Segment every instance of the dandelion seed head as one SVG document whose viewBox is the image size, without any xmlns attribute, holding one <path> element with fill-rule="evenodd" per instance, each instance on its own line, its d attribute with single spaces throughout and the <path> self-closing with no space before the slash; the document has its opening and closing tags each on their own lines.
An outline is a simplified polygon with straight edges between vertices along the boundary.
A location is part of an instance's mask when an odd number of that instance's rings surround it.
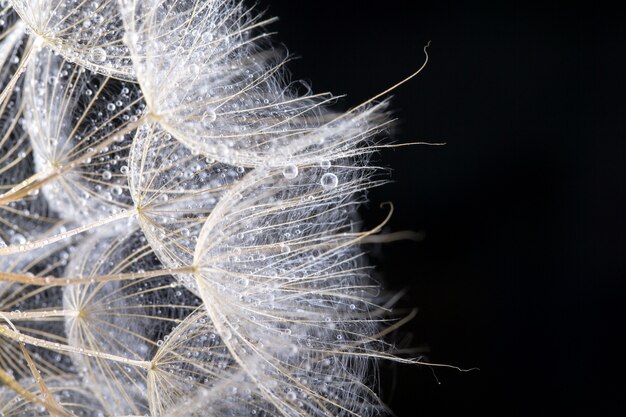
<svg viewBox="0 0 626 417">
<path fill-rule="evenodd" d="M 11 0 L 0 4 L 0 347 L 0 415 L 148 415 L 153 417 L 381 415 L 384 409 L 371 386 L 371 371 L 379 358 L 396 359 L 381 339 L 383 302 L 360 243 L 381 227 L 364 231 L 357 212 L 369 189 L 386 183 L 368 161 L 388 127 L 387 102 L 369 102 L 342 113 L 333 110 L 334 97 L 290 81 L 287 52 L 273 43 L 268 33 L 272 20 L 237 0 Z"/>
</svg>

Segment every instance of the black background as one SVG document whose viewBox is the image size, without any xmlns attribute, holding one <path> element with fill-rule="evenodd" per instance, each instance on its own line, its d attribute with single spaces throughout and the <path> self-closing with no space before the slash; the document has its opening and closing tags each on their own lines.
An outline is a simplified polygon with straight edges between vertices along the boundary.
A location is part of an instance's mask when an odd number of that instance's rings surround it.
<svg viewBox="0 0 626 417">
<path fill-rule="evenodd" d="M 378 204 L 393 200 L 396 210 L 388 231 L 413 230 L 425 233 L 423 242 L 399 242 L 372 248 L 372 259 L 389 290 L 409 290 L 399 306 L 418 306 L 419 315 L 394 336 L 398 345 L 422 348 L 429 361 L 481 369 L 469 372 L 414 366 L 383 366 L 380 383 L 384 399 L 399 416 L 459 415 L 471 411 L 516 415 L 626 415 L 626 377 L 624 371 L 624 271 L 626 111 L 626 32 L 622 14 L 599 3 L 553 2 L 495 2 L 311 0 L 262 0 L 259 5 L 281 20 L 271 27 L 293 54 L 303 57 L 290 65 L 295 77 L 310 81 L 314 90 L 348 95 L 339 104 L 347 109 L 386 89 L 421 66 L 424 46 L 431 39 L 429 65 L 418 77 L 393 92 L 392 107 L 399 120 L 394 137 L 398 144 L 414 141 L 445 141 L 446 147 L 412 146 L 382 152 L 380 162 L 393 169 L 391 184 L 370 194 L 371 205 L 363 214 L 371 226 L 387 214 Z"/>
</svg>

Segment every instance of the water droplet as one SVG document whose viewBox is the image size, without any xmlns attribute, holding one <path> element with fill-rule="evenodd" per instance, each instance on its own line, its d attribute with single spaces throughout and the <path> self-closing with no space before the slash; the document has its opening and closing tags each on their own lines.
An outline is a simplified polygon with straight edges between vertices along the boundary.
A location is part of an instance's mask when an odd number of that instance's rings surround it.
<svg viewBox="0 0 626 417">
<path fill-rule="evenodd" d="M 112 191 L 113 195 L 118 196 L 120 196 L 121 195 L 123 191 L 121 187 L 119 186 L 114 186 L 112 189 Z"/>
<path fill-rule="evenodd" d="M 331 173 L 325 173 L 321 178 L 320 182 L 322 186 L 325 190 L 330 190 L 336 188 L 338 184 L 338 179 L 336 175 Z"/>
<path fill-rule="evenodd" d="M 299 171 L 297 166 L 292 164 L 291 164 L 284 167 L 283 172 L 284 177 L 288 179 L 292 179 L 298 176 Z"/>
<path fill-rule="evenodd" d="M 329 169 L 331 166 L 331 162 L 328 160 L 322 160 L 320 163 L 320 167 L 325 170 Z"/>
<path fill-rule="evenodd" d="M 206 127 L 210 124 L 214 122 L 216 120 L 217 116 L 214 110 L 213 109 L 209 109 L 204 112 L 202 121 L 204 126 Z"/>
<path fill-rule="evenodd" d="M 106 61 L 107 55 L 106 51 L 102 48 L 96 48 L 91 51 L 90 56 L 91 59 L 94 63 L 99 64 L 103 63 Z"/>
</svg>

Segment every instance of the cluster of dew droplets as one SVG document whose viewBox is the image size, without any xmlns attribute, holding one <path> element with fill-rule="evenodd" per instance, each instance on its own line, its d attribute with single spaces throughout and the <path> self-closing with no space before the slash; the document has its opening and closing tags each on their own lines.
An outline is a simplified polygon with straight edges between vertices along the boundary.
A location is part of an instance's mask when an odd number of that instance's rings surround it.
<svg viewBox="0 0 626 417">
<path fill-rule="evenodd" d="M 359 243 L 366 237 L 356 213 L 367 189 L 382 184 L 368 163 L 373 141 L 387 126 L 386 103 L 362 105 L 342 114 L 329 110 L 330 94 L 315 95 L 304 84 L 287 83 L 286 56 L 271 45 L 264 28 L 270 21 L 237 0 L 1 0 L 0 5 L 0 377 L 0 416 L 52 415 L 71 416 L 133 415 L 168 416 L 276 416 L 377 415 L 382 409 L 367 377 L 374 358 L 392 357 L 377 336 L 384 309 L 378 307 L 378 284 L 372 280 Z"/>
<path fill-rule="evenodd" d="M 41 44 L 45 45 L 63 55 L 68 60 L 76 62 L 82 66 L 103 74 L 125 79 L 134 79 L 134 73 L 129 51 L 123 40 L 124 32 L 117 0 L 85 1 L 51 0 L 9 0 L 15 11 L 28 26 L 32 36 L 37 38 Z"/>
</svg>

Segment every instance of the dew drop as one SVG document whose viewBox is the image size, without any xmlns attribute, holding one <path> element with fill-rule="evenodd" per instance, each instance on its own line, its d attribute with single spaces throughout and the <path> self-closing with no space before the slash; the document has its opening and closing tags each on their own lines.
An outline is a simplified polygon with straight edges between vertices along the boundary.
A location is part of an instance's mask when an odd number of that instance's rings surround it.
<svg viewBox="0 0 626 417">
<path fill-rule="evenodd" d="M 322 186 L 325 190 L 330 190 L 336 188 L 338 184 L 338 179 L 336 175 L 331 173 L 325 173 L 321 178 L 320 182 Z"/>
<path fill-rule="evenodd" d="M 216 120 L 217 116 L 214 110 L 213 109 L 209 109 L 204 112 L 202 121 L 205 126 L 205 127 L 209 124 L 213 123 Z"/>
<path fill-rule="evenodd" d="M 91 60 L 95 63 L 97 64 L 101 64 L 105 62 L 107 57 L 106 51 L 102 48 L 96 48 L 91 51 L 90 56 Z"/>
<path fill-rule="evenodd" d="M 291 164 L 286 166 L 285 166 L 282 172 L 283 172 L 284 177 L 288 179 L 292 179 L 297 177 L 299 172 L 298 167 L 295 165 Z"/>
</svg>

